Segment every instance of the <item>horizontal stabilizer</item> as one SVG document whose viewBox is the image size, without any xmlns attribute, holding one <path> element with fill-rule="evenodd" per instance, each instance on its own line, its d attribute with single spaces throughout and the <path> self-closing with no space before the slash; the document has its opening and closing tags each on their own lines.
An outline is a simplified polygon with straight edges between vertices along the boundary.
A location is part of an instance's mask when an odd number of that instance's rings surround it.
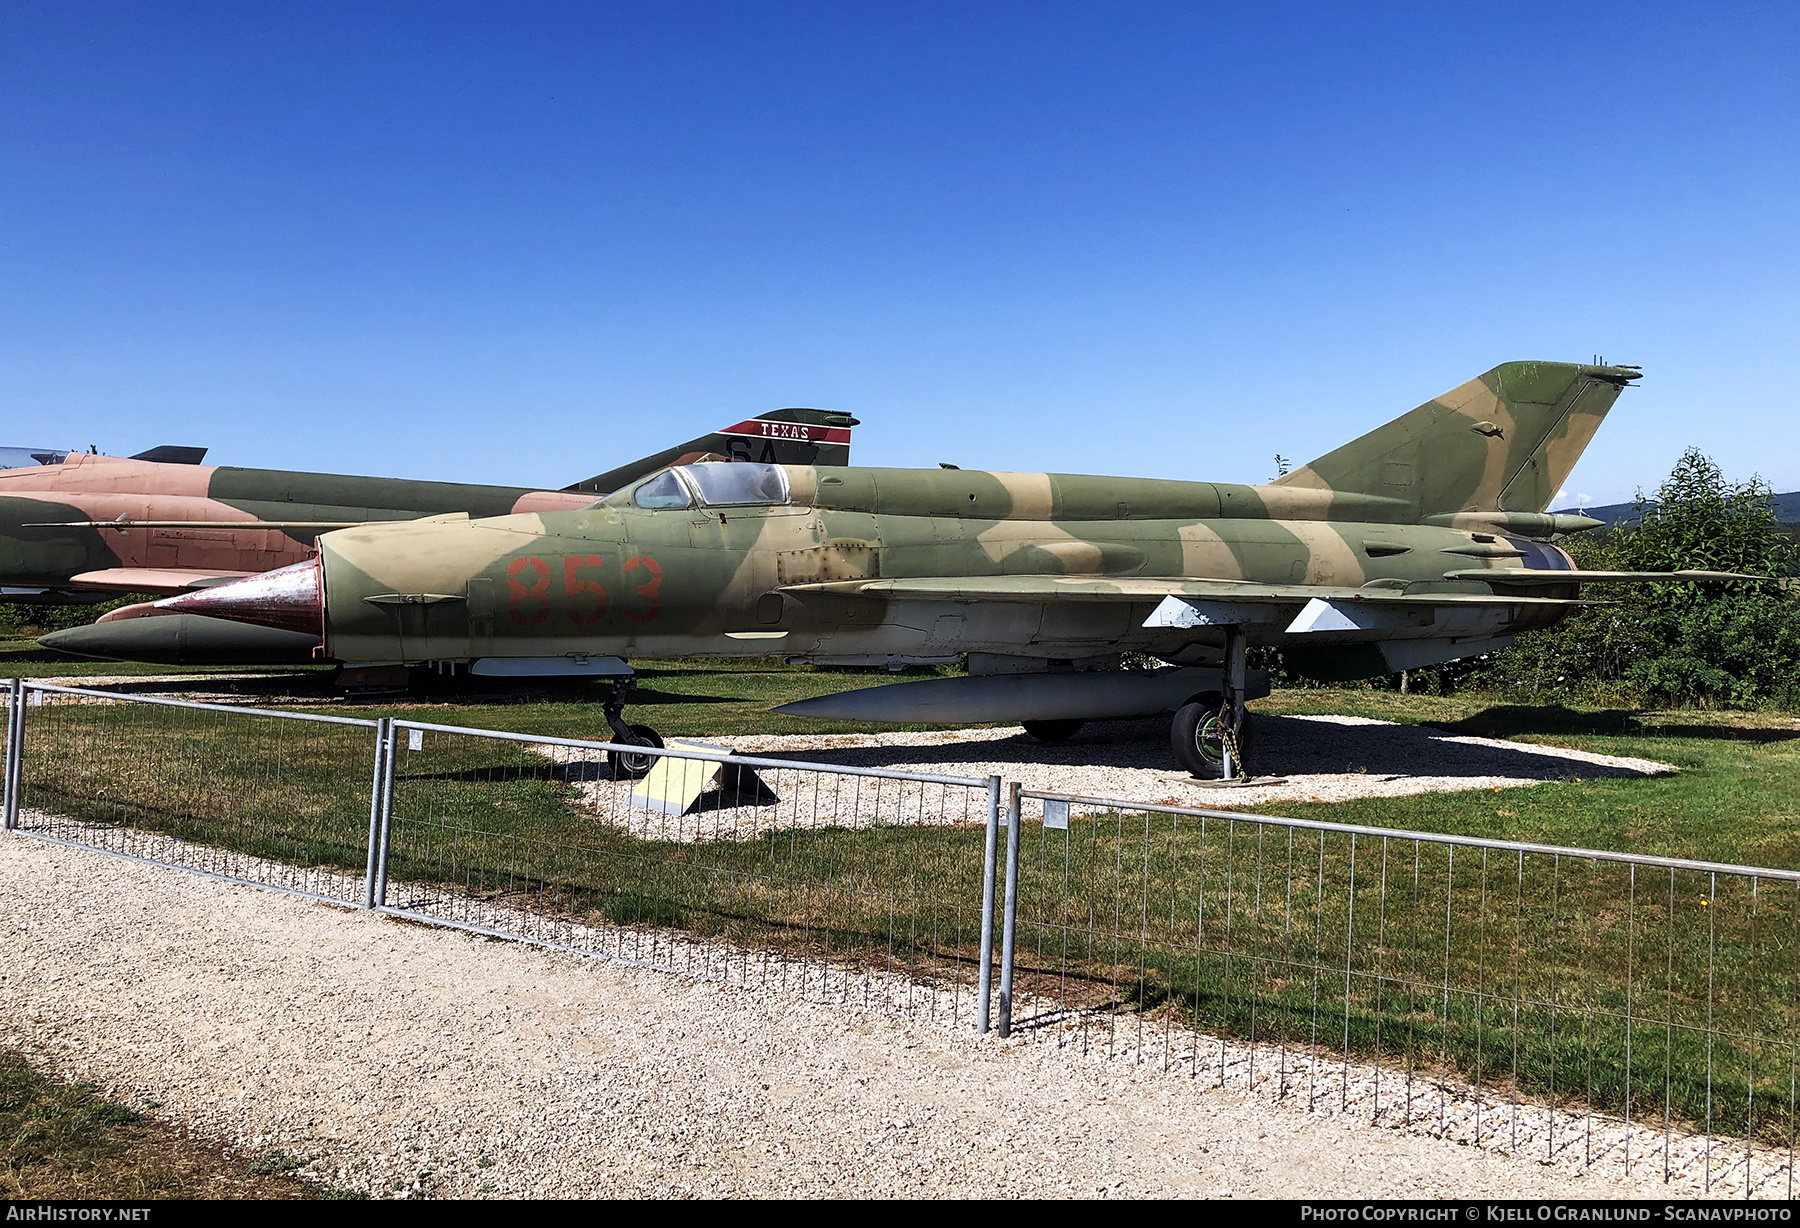
<svg viewBox="0 0 1800 1228">
<path fill-rule="evenodd" d="M 209 571 L 149 568 L 114 568 L 79 573 L 71 577 L 69 583 L 75 588 L 105 590 L 128 593 L 176 594 L 214 586 L 247 577 L 256 573 L 233 571 Z"/>
</svg>

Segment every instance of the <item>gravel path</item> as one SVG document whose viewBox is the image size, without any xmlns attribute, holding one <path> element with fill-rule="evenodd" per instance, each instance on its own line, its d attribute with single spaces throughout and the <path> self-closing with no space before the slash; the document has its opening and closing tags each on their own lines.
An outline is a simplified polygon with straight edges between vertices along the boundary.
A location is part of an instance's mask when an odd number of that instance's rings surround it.
<svg viewBox="0 0 1800 1228">
<path fill-rule="evenodd" d="M 608 1195 L 1245 1196 L 1666 1197 L 1668 1186 L 1611 1172 L 1581 1173 L 1328 1116 L 1057 1045 L 996 1039 L 798 1000 L 777 992 L 729 988 L 428 928 L 19 837 L 0 838 L 0 889 L 7 899 L 7 961 L 0 968 L 0 1032 L 62 1067 L 239 1146 L 311 1156 L 320 1179 L 381 1194 Z"/>
</svg>

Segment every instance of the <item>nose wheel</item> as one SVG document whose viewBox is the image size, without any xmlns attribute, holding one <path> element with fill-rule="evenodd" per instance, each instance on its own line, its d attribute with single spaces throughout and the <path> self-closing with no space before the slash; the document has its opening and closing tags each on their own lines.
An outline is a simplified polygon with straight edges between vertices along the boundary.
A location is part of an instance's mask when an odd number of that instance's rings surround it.
<svg viewBox="0 0 1800 1228">
<path fill-rule="evenodd" d="M 603 712 L 611 730 L 611 741 L 618 746 L 637 746 L 660 749 L 665 745 L 661 737 L 651 726 L 626 723 L 623 718 L 623 709 L 628 698 L 636 689 L 635 676 L 625 676 L 614 683 L 603 706 Z M 614 779 L 640 779 L 649 773 L 660 756 L 651 753 L 622 750 L 609 750 L 606 757 Z"/>
<path fill-rule="evenodd" d="M 615 779 L 640 779 L 649 773 L 659 757 L 649 753 L 612 750 L 607 752 L 608 762 Z M 613 742 L 622 744 L 649 747 L 660 749 L 664 744 L 659 734 L 647 725 L 628 725 L 624 727 L 629 733 L 629 739 L 615 732 Z"/>
</svg>

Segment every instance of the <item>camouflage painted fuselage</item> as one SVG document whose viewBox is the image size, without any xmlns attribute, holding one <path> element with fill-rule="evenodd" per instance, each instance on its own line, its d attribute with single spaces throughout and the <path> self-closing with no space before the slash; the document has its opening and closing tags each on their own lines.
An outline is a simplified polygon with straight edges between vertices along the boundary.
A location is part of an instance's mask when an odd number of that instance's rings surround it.
<svg viewBox="0 0 1800 1228">
<path fill-rule="evenodd" d="M 1135 650 L 1179 660 L 1192 645 L 1218 643 L 1217 633 L 1143 626 L 1165 593 L 1154 585 L 1133 600 L 1134 580 L 1191 577 L 1256 584 L 1492 596 L 1491 586 L 1444 574 L 1495 563 L 1569 567 L 1555 547 L 1482 530 L 1407 523 L 1402 510 L 1300 487 L 1258 487 L 1065 475 L 788 467 L 791 504 L 765 507 L 643 509 L 622 498 L 588 508 L 411 525 L 399 531 L 378 525 L 333 533 L 322 539 L 328 654 L 346 661 L 466 661 L 485 657 L 763 655 L 860 662 L 943 660 L 962 653 L 1072 661 Z M 1438 636 L 1491 636 L 1556 621 L 1566 605 L 1523 603 L 1427 620 Z M 888 596 L 864 580 L 937 580 L 939 592 Z M 1043 598 L 1037 580 L 1008 591 L 1008 580 L 1059 577 L 1067 594 Z M 1533 597 L 1574 597 L 1572 584 Z"/>
</svg>

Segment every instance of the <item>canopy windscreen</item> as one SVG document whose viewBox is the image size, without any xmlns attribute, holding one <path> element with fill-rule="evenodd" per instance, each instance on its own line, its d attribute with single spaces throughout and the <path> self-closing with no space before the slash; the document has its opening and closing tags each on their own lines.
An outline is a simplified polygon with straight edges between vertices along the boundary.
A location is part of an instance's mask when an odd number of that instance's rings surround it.
<svg viewBox="0 0 1800 1228">
<path fill-rule="evenodd" d="M 682 467 L 697 488 L 704 503 L 709 506 L 723 506 L 786 503 L 790 497 L 785 471 L 778 465 L 750 462 L 703 462 Z"/>
</svg>

